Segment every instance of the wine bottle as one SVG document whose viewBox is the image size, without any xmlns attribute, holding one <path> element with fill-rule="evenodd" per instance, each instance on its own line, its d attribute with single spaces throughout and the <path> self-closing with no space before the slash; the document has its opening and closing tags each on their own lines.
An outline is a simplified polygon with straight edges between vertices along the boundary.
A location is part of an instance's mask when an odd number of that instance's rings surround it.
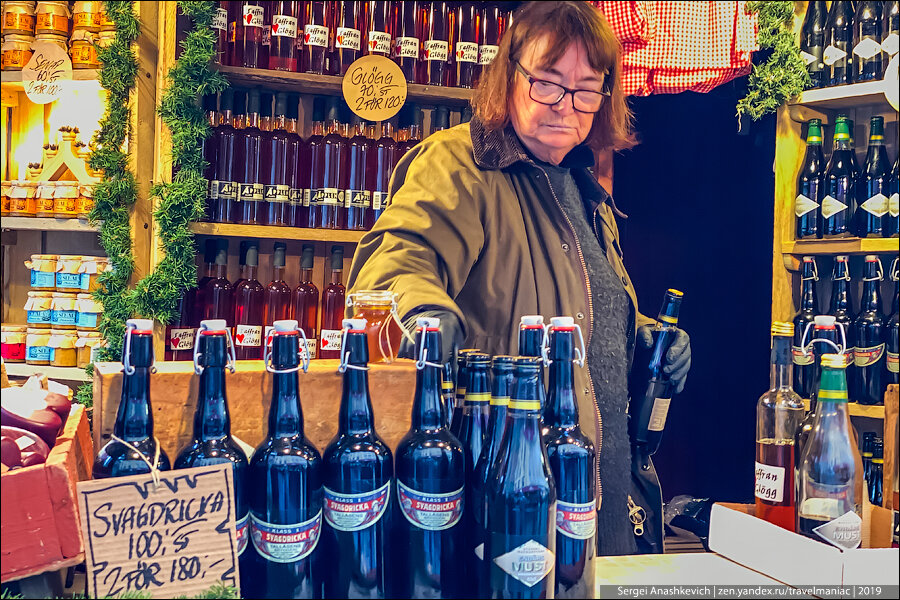
<svg viewBox="0 0 900 600">
<path fill-rule="evenodd" d="M 825 0 L 815 0 L 807 3 L 807 10 L 802 29 L 800 43 L 801 56 L 806 63 L 811 81 L 811 87 L 816 88 L 825 87 L 828 83 L 823 55 L 825 44 L 826 25 L 828 13 Z"/>
<path fill-rule="evenodd" d="M 826 46 L 822 56 L 826 67 L 828 86 L 835 86 L 852 82 L 852 61 L 850 55 L 853 38 L 853 6 L 851 2 L 843 1 L 832 2 L 826 25 Z"/>
<path fill-rule="evenodd" d="M 882 64 L 882 7 L 884 3 L 880 0 L 864 0 L 856 3 L 856 11 L 854 16 L 853 61 L 854 81 L 859 82 L 880 79 L 883 71 Z"/>
<path fill-rule="evenodd" d="M 822 226 L 821 203 L 824 197 L 825 189 L 824 183 L 825 171 L 825 164 L 822 148 L 822 136 L 821 121 L 817 119 L 811 119 L 808 124 L 806 153 L 798 176 L 797 191 L 794 207 L 796 219 L 796 239 L 813 239 L 821 236 Z"/>
</svg>

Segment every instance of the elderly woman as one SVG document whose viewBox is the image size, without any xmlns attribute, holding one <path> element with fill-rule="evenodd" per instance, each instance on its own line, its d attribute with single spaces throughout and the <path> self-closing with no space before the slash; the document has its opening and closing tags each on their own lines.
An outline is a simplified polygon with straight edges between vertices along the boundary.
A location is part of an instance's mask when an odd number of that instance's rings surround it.
<svg viewBox="0 0 900 600">
<path fill-rule="evenodd" d="M 619 44 L 601 14 L 586 2 L 531 2 L 519 9 L 502 41 L 497 55 L 484 74 L 474 99 L 472 121 L 428 137 L 400 159 L 391 182 L 391 204 L 357 248 L 350 276 L 350 288 L 390 290 L 398 295 L 398 312 L 409 327 L 418 315 L 440 317 L 446 357 L 462 344 L 499 355 L 515 350 L 520 315 L 573 316 L 585 335 L 588 369 L 576 369 L 575 387 L 582 431 L 593 438 L 597 452 L 598 554 L 630 554 L 639 551 L 662 551 L 661 497 L 654 473 L 639 473 L 632 481 L 632 459 L 627 430 L 628 376 L 636 340 L 650 346 L 649 319 L 638 313 L 635 291 L 624 266 L 615 215 L 624 218 L 591 170 L 600 154 L 632 146 L 629 113 L 618 79 Z M 691 346 L 682 331 L 667 356 L 667 369 L 680 391 L 689 368 Z M 629 516 L 630 509 L 639 519 L 648 516 L 641 536 Z"/>
</svg>

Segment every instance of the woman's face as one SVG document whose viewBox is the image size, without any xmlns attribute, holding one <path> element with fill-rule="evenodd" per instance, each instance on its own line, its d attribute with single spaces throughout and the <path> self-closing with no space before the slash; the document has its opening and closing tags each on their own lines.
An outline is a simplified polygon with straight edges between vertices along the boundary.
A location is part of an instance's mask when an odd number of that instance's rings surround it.
<svg viewBox="0 0 900 600">
<path fill-rule="evenodd" d="M 568 152 L 586 139 L 592 126 L 594 114 L 574 111 L 572 95 L 568 93 L 556 104 L 550 107 L 530 99 L 530 83 L 523 73 L 516 71 L 511 97 L 510 116 L 513 127 L 523 143 L 538 159 L 558 165 Z M 547 38 L 545 37 L 538 40 L 525 50 L 519 62 L 522 68 L 535 78 L 550 81 L 571 89 L 585 89 L 599 92 L 602 88 L 604 75 L 593 70 L 588 61 L 585 49 L 581 43 L 572 43 L 556 64 L 541 70 L 536 66 L 546 49 Z"/>
</svg>

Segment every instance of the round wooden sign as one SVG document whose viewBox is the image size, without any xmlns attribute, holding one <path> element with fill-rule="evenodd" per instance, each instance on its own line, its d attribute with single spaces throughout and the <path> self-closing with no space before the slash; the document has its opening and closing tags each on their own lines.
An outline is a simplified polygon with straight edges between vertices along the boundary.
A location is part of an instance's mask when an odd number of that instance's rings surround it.
<svg viewBox="0 0 900 600">
<path fill-rule="evenodd" d="M 351 64 L 342 80 L 343 97 L 352 111 L 363 119 L 371 121 L 383 121 L 391 118 L 398 112 L 405 102 L 407 94 L 407 82 L 399 66 L 388 58 L 380 55 L 368 55 L 360 58 Z"/>
</svg>

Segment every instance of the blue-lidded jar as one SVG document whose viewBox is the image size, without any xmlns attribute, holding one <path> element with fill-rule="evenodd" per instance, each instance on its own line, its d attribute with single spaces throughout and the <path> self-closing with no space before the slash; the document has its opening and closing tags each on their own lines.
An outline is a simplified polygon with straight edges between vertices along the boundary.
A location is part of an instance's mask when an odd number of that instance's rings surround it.
<svg viewBox="0 0 900 600">
<path fill-rule="evenodd" d="M 82 293 L 77 295 L 76 306 L 77 312 L 76 327 L 79 331 L 94 330 L 98 328 L 99 321 L 103 311 L 103 307 L 102 303 L 94 299 L 91 294 Z"/>
<path fill-rule="evenodd" d="M 51 313 L 51 327 L 54 329 L 76 329 L 77 321 L 78 312 L 76 306 L 77 299 L 76 294 L 54 293 L 52 298 Z"/>
<path fill-rule="evenodd" d="M 57 261 L 56 284 L 56 292 L 78 293 L 82 291 L 81 282 L 81 269 L 83 257 L 79 255 L 60 255 Z"/>
<path fill-rule="evenodd" d="M 49 329 L 51 326 L 52 301 L 53 293 L 49 292 L 44 292 L 30 291 L 24 307 L 26 314 L 26 320 L 28 328 L 45 329 Z"/>
<path fill-rule="evenodd" d="M 30 270 L 30 285 L 33 290 L 39 290 L 54 291 L 56 288 L 56 274 L 59 256 L 57 255 L 32 255 L 30 260 L 24 263 L 26 267 Z"/>
</svg>

